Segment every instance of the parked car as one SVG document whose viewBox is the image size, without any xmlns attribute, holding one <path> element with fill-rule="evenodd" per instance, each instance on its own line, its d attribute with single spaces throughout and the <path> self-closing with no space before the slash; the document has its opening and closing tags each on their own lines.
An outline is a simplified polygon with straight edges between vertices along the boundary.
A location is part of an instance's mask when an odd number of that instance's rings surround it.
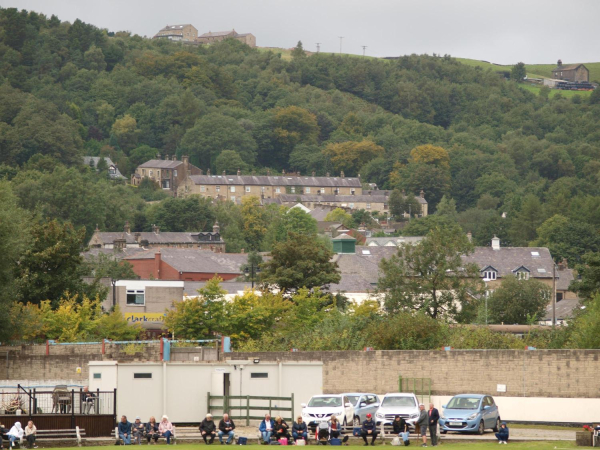
<svg viewBox="0 0 600 450">
<path fill-rule="evenodd" d="M 414 425 L 419 416 L 419 403 L 415 395 L 411 393 L 387 393 L 383 398 L 375 416 L 377 424 L 391 424 L 393 421 L 396 415 L 398 415 L 405 419 L 411 428 L 414 428 Z"/>
<path fill-rule="evenodd" d="M 353 426 L 360 426 L 366 419 L 366 415 L 369 413 L 375 416 L 380 404 L 379 398 L 376 394 L 368 393 L 343 393 L 354 406 L 354 413 Z"/>
<path fill-rule="evenodd" d="M 499 429 L 501 421 L 499 410 L 492 396 L 481 394 L 463 394 L 454 396 L 447 405 L 443 405 L 443 410 L 439 422 L 441 433 L 445 433 L 449 431 L 470 432 L 476 432 L 481 435 L 484 433 L 485 429 L 492 429 L 495 433 Z"/>
<path fill-rule="evenodd" d="M 307 425 L 313 429 L 321 422 L 329 420 L 333 414 L 345 426 L 353 423 L 354 415 L 354 407 L 346 394 L 336 394 L 334 395 L 318 395 L 311 397 L 308 404 L 302 403 L 302 416 Z"/>
</svg>

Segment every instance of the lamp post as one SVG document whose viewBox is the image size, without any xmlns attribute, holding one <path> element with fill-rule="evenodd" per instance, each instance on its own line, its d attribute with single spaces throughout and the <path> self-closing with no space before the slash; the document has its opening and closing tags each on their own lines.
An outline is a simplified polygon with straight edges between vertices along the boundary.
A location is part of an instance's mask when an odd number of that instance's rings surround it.
<svg viewBox="0 0 600 450">
<path fill-rule="evenodd" d="M 254 289 L 254 285 L 255 275 L 259 273 L 260 273 L 260 267 L 253 262 L 251 262 L 250 267 L 250 268 L 246 267 L 244 270 L 244 273 L 251 276 L 251 285 L 252 289 Z"/>
</svg>

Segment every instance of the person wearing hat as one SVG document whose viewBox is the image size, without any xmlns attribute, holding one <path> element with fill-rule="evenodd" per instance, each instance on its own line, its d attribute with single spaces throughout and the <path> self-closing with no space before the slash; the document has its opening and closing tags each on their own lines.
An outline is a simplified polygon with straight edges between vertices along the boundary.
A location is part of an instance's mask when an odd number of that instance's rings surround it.
<svg viewBox="0 0 600 450">
<path fill-rule="evenodd" d="M 202 437 L 206 444 L 213 444 L 215 438 L 217 434 L 216 427 L 215 423 L 212 416 L 209 412 L 201 423 L 199 427 Z M 210 441 L 207 441 L 207 438 L 210 438 Z"/>
<path fill-rule="evenodd" d="M 141 445 L 141 440 L 144 434 L 145 428 L 144 424 L 141 421 L 141 417 L 137 416 L 134 423 L 132 427 L 132 434 L 135 442 L 139 445 Z"/>
<path fill-rule="evenodd" d="M 369 446 L 367 438 L 370 436 L 371 438 L 371 446 L 374 446 L 375 440 L 377 436 L 377 430 L 375 421 L 372 420 L 372 416 L 369 412 L 366 416 L 366 420 L 363 423 L 361 429 L 361 436 L 364 441 L 364 446 Z"/>
<path fill-rule="evenodd" d="M 509 430 L 507 426 L 506 422 L 502 422 L 500 427 L 498 431 L 495 435 L 499 442 L 499 444 L 507 444 L 507 442 L 509 438 Z"/>
<path fill-rule="evenodd" d="M 159 434 L 166 439 L 167 445 L 170 445 L 171 441 L 171 437 L 172 437 L 174 433 L 173 430 L 173 426 L 166 415 L 163 415 L 159 424 Z"/>
<path fill-rule="evenodd" d="M 422 447 L 427 447 L 427 431 L 428 427 L 429 417 L 424 404 L 420 404 L 419 407 L 420 413 L 419 411 L 419 416 L 416 423 L 420 428 L 420 432 L 423 442 Z"/>
</svg>

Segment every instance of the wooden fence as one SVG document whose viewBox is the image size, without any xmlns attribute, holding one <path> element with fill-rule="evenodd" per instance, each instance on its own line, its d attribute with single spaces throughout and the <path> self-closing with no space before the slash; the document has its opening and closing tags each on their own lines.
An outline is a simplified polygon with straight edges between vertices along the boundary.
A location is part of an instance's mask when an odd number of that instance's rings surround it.
<svg viewBox="0 0 600 450">
<path fill-rule="evenodd" d="M 272 416 L 282 416 L 286 421 L 293 422 L 294 402 L 294 393 L 289 397 L 249 396 L 214 396 L 209 393 L 207 395 L 207 411 L 217 417 L 222 417 L 223 413 L 228 413 L 231 419 L 236 420 L 245 420 L 246 426 L 250 426 L 250 420 L 260 420 L 264 419 L 264 415 L 268 413 Z M 288 406 L 281 406 L 282 403 Z"/>
</svg>

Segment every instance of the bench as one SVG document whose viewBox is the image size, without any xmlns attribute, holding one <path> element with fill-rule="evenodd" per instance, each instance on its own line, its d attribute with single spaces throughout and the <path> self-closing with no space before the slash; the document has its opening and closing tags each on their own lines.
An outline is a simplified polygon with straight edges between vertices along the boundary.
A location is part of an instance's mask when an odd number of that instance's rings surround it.
<svg viewBox="0 0 600 450">
<path fill-rule="evenodd" d="M 111 433 L 111 437 L 115 438 L 115 445 L 124 445 L 123 441 L 122 440 L 119 436 L 118 430 L 118 426 L 116 426 L 114 430 Z M 174 446 L 177 442 L 176 427 L 174 424 L 172 427 L 172 432 L 171 441 Z M 144 432 L 144 435 L 142 436 L 142 440 L 147 440 L 147 439 Z M 159 435 L 159 439 L 165 439 L 164 437 Z M 134 439 L 132 434 L 132 444 Z"/>
<path fill-rule="evenodd" d="M 85 430 L 78 427 L 76 427 L 73 429 L 47 430 L 36 430 L 36 442 L 59 441 L 64 441 L 75 440 L 80 447 L 86 436 Z M 19 443 L 22 448 L 25 442 L 26 444 L 26 438 L 22 437 L 19 442 Z"/>
</svg>

